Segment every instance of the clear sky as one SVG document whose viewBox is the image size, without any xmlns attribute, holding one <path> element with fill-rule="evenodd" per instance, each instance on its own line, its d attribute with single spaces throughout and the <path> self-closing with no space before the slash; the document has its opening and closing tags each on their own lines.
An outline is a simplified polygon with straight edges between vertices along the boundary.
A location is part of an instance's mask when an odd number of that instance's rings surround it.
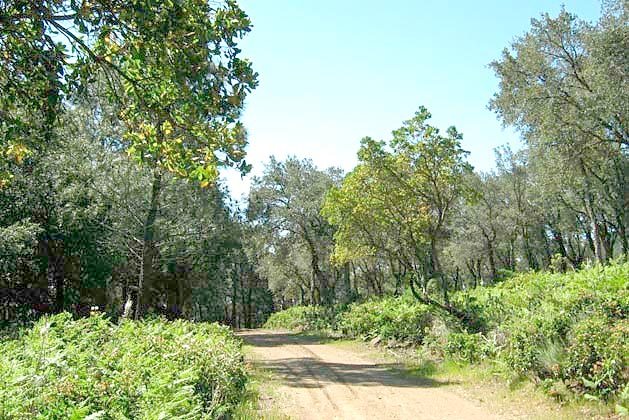
<svg viewBox="0 0 629 420">
<path fill-rule="evenodd" d="M 567 10 L 587 20 L 596 20 L 601 12 L 598 0 L 513 0 L 473 1 L 457 0 L 241 0 L 240 4 L 252 20 L 253 30 L 242 43 L 243 56 L 251 59 L 259 76 L 259 86 L 248 98 L 243 118 L 249 133 L 247 161 L 253 165 L 252 173 L 243 179 L 233 171 L 222 171 L 234 199 L 248 192 L 251 175 L 260 175 L 270 154 L 282 159 L 290 155 L 310 158 L 320 167 L 338 166 L 349 172 L 355 164 L 360 140 L 364 135 L 384 140 L 423 104 L 433 115 L 431 123 L 444 130 L 452 124 L 464 134 L 463 147 L 471 153 L 469 159 L 477 170 L 491 170 L 494 164 L 493 148 L 506 143 L 519 147 L 518 135 L 511 130 L 504 130 L 487 105 L 497 87 L 497 80 L 488 66 L 512 40 L 530 29 L 530 19 L 544 12 L 556 15 L 563 3 Z"/>
</svg>

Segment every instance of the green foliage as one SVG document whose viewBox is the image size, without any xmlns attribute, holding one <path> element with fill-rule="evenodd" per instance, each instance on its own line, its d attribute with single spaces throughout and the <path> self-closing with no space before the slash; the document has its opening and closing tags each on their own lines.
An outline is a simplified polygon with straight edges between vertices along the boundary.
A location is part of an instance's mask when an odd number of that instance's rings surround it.
<svg viewBox="0 0 629 420">
<path fill-rule="evenodd" d="M 170 418 L 217 418 L 227 415 L 239 401 L 247 380 L 240 344 L 227 328 L 212 324 L 195 324 L 183 321 L 169 322 L 157 319 L 138 322 L 124 321 L 119 326 L 98 315 L 74 321 L 68 313 L 41 319 L 31 330 L 23 331 L 17 338 L 0 342 L 0 418 L 30 419 L 35 418 L 140 418 L 147 419 Z"/>
<path fill-rule="evenodd" d="M 315 306 L 295 306 L 273 314 L 263 326 L 267 328 L 278 328 L 302 331 L 330 331 L 337 330 L 349 337 L 367 339 L 378 337 L 384 340 L 394 340 L 418 344 L 422 343 L 424 337 L 432 325 L 433 317 L 429 307 L 414 301 L 412 297 L 372 299 L 361 303 L 355 303 L 348 306 L 338 305 L 333 307 Z"/>
<path fill-rule="evenodd" d="M 340 181 L 340 170 L 333 168 L 319 170 L 310 159 L 300 160 L 292 156 L 283 161 L 278 161 L 272 156 L 261 177 L 254 178 L 249 197 L 248 217 L 255 224 L 257 236 L 264 244 L 259 251 L 260 259 L 259 272 L 268 278 L 270 289 L 288 301 L 304 303 L 307 297 L 310 304 L 332 304 L 334 300 L 334 290 L 330 284 L 330 255 L 332 244 L 333 229 L 320 214 L 324 199 L 328 190 Z M 310 291 L 310 296 L 306 296 L 306 291 Z"/>
<path fill-rule="evenodd" d="M 627 149 L 629 138 L 627 95 L 627 55 L 618 53 L 627 50 L 629 37 L 629 9 L 624 1 L 612 0 L 603 3 L 602 16 L 595 24 L 582 20 L 564 9 L 555 17 L 545 14 L 538 19 L 532 19 L 530 30 L 523 36 L 516 39 L 509 48 L 504 50 L 501 58 L 490 64 L 500 81 L 499 88 L 490 105 L 505 125 L 512 125 L 520 131 L 529 148 L 531 159 L 529 167 L 533 168 L 543 196 L 549 198 L 541 209 L 559 245 L 558 252 L 564 257 L 568 255 L 561 229 L 566 214 L 572 214 L 573 219 L 584 216 L 591 227 L 590 238 L 593 253 L 599 262 L 604 263 L 614 252 L 608 237 L 618 231 L 624 254 L 629 251 L 626 232 L 627 208 L 624 188 L 627 183 Z M 604 220 L 617 219 L 619 224 L 611 230 L 603 226 Z M 562 211 L 550 211 L 551 205 Z"/>
<path fill-rule="evenodd" d="M 29 257 L 33 252 L 33 245 L 36 241 L 37 236 L 40 232 L 40 227 L 36 224 L 27 219 L 21 220 L 7 227 L 0 227 L 0 269 L 4 272 L 9 272 L 15 269 L 18 261 L 22 258 Z"/>
<path fill-rule="evenodd" d="M 336 227 L 333 259 L 338 263 L 360 260 L 369 257 L 381 258 L 388 263 L 395 259 L 401 267 L 397 271 L 410 270 L 424 263 L 427 256 L 432 265 L 424 270 L 426 275 L 439 275 L 441 271 L 437 244 L 444 235 L 444 229 L 451 215 L 454 203 L 469 192 L 462 181 L 465 175 L 471 172 L 471 167 L 466 160 L 468 153 L 461 148 L 462 135 L 453 126 L 448 128 L 445 134 L 428 123 L 432 114 L 423 106 L 399 128 L 393 131 L 393 138 L 387 143 L 365 137 L 358 152 L 359 164 L 344 180 L 340 188 L 331 188 L 321 213 Z"/>
<path fill-rule="evenodd" d="M 266 326 L 305 330 L 338 329 L 344 336 L 364 339 L 379 338 L 423 346 L 427 354 L 469 363 L 494 362 L 509 376 L 526 376 L 538 382 L 554 396 L 564 398 L 575 392 L 589 398 L 618 399 L 622 411 L 623 392 L 629 381 L 629 262 L 601 267 L 597 266 L 577 272 L 565 273 L 531 273 L 515 275 L 493 287 L 481 287 L 454 295 L 452 304 L 465 315 L 462 319 L 454 319 L 443 311 L 415 301 L 411 296 L 375 298 L 350 305 L 347 310 L 337 312 L 331 318 L 323 307 L 294 307 L 272 315 Z"/>
<path fill-rule="evenodd" d="M 163 1 L 159 0 L 107 1 L 80 2 L 76 1 L 29 2 L 10 0 L 1 4 L 2 36 L 0 70 L 3 89 L 0 98 L 0 155 L 20 164 L 33 148 L 50 145 L 55 138 L 54 127 L 58 123 L 67 99 L 86 90 L 100 73 L 106 81 L 106 96 L 121 107 L 120 117 L 127 129 L 125 136 L 127 151 L 140 162 L 158 166 L 176 174 L 208 184 L 217 178 L 219 165 L 237 166 L 244 172 L 249 168 L 243 159 L 246 142 L 245 130 L 238 121 L 244 98 L 257 85 L 256 76 L 248 61 L 239 57 L 238 41 L 250 30 L 250 20 L 234 1 L 208 2 L 204 0 Z M 13 168 L 0 159 L 0 170 Z"/>
<path fill-rule="evenodd" d="M 329 331 L 335 329 L 336 325 L 336 319 L 341 307 L 309 306 L 294 306 L 285 310 L 272 314 L 264 325 L 264 328 L 279 329 L 285 329 L 297 331 L 309 331 L 313 332 L 322 331 Z"/>
<path fill-rule="evenodd" d="M 513 372 L 537 378 L 563 382 L 572 390 L 600 397 L 611 397 L 626 385 L 629 348 L 627 337 L 629 306 L 629 264 L 625 263 L 593 268 L 567 274 L 533 273 L 516 276 L 493 288 L 478 288 L 470 292 L 458 294 L 457 301 L 478 313 L 477 318 L 482 320 L 484 335 L 502 337 L 500 357 Z"/>
<path fill-rule="evenodd" d="M 571 343 L 567 349 L 568 357 L 565 376 L 574 381 L 573 385 L 590 394 L 605 396 L 627 385 L 629 378 L 628 368 L 629 364 L 629 319 L 613 320 L 601 314 L 598 314 L 578 322 L 574 327 L 571 333 Z"/>
<path fill-rule="evenodd" d="M 379 337 L 384 340 L 392 340 L 408 342 L 416 344 L 422 343 L 427 331 L 432 326 L 433 314 L 428 306 L 415 301 L 410 297 L 403 298 L 392 298 L 372 299 L 365 302 L 351 305 L 349 311 L 343 314 L 340 325 L 344 333 L 351 337 L 360 337 L 365 339 Z"/>
<path fill-rule="evenodd" d="M 448 335 L 446 343 L 443 350 L 446 355 L 452 358 L 471 363 L 476 363 L 481 361 L 494 355 L 495 350 L 492 344 L 480 333 L 472 334 L 464 332 L 460 333 L 453 332 Z"/>
</svg>

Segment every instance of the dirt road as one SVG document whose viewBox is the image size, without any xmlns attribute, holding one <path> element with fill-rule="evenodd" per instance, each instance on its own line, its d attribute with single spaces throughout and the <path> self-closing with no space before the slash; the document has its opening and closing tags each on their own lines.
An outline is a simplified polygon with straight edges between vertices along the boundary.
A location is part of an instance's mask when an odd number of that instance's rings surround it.
<svg viewBox="0 0 629 420">
<path fill-rule="evenodd" d="M 411 378 L 391 371 L 390 366 L 374 363 L 364 359 L 355 353 L 329 344 L 319 344 L 316 340 L 291 334 L 257 330 L 240 332 L 240 336 L 253 347 L 254 357 L 265 368 L 270 370 L 279 380 L 279 407 L 293 419 L 477 419 L 482 420 L 498 418 L 472 402 L 443 387 L 445 384 L 426 378 Z"/>
</svg>

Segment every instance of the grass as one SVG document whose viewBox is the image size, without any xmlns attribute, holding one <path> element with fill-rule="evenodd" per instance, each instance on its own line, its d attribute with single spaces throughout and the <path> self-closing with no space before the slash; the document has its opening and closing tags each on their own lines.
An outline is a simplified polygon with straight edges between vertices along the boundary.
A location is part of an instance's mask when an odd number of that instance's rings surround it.
<svg viewBox="0 0 629 420">
<path fill-rule="evenodd" d="M 272 373 L 258 364 L 253 357 L 251 346 L 245 345 L 242 350 L 247 357 L 247 368 L 250 378 L 245 391 L 244 398 L 234 411 L 233 419 L 242 420 L 287 420 L 290 418 L 282 413 L 278 403 L 282 399 L 277 389 L 278 385 L 277 380 Z"/>
</svg>

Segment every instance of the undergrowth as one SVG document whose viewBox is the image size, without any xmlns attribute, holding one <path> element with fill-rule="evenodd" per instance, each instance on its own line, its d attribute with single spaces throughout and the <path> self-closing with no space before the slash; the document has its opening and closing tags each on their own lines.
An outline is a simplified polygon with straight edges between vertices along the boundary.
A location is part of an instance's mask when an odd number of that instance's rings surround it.
<svg viewBox="0 0 629 420">
<path fill-rule="evenodd" d="M 34 326 L 0 342 L 0 419 L 157 419 L 178 418 L 207 419 L 228 417 L 242 397 L 247 379 L 240 343 L 227 328 L 214 324 L 196 324 L 184 321 L 169 322 L 164 320 L 124 321 L 116 326 L 103 316 L 97 315 L 75 321 L 68 313 L 40 319 Z"/>
<path fill-rule="evenodd" d="M 337 325 L 337 316 L 346 308 L 339 306 L 335 307 L 315 306 L 293 306 L 285 310 L 274 313 L 270 316 L 264 325 L 265 328 L 278 329 L 286 329 L 294 331 L 325 332 L 336 329 Z"/>
<path fill-rule="evenodd" d="M 598 266 L 564 274 L 542 273 L 518 274 L 492 287 L 481 287 L 453 295 L 453 306 L 467 315 L 465 324 L 440 310 L 412 300 L 409 296 L 372 299 L 354 304 L 325 317 L 326 309 L 319 307 L 312 308 L 296 307 L 274 314 L 266 327 L 309 331 L 314 324 L 317 330 L 333 330 L 348 338 L 374 339 L 396 345 L 412 345 L 436 362 L 451 360 L 459 363 L 484 364 L 510 378 L 529 378 L 559 401 L 580 397 L 614 404 L 617 413 L 626 413 L 629 406 L 629 263 L 618 263 L 602 267 Z"/>
</svg>

